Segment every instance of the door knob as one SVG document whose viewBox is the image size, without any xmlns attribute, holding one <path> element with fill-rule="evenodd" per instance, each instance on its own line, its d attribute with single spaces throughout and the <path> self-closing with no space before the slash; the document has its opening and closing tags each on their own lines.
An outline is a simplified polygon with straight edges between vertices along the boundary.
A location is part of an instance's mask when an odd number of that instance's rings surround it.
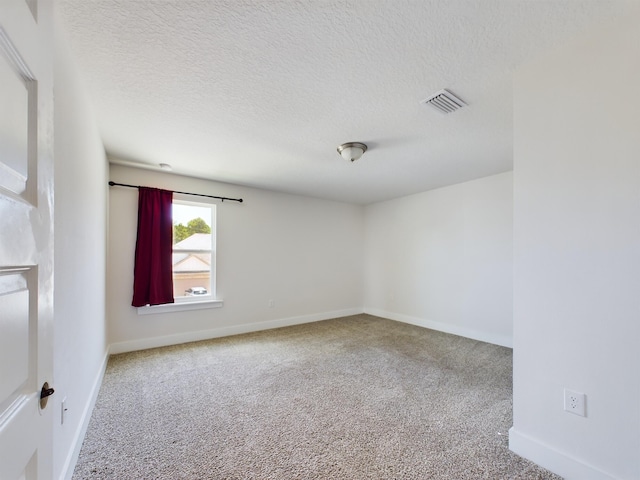
<svg viewBox="0 0 640 480">
<path fill-rule="evenodd" d="M 42 387 L 40 395 L 40 408 L 43 409 L 46 407 L 48 401 L 48 397 L 54 394 L 54 389 L 49 386 L 48 382 L 45 382 Z"/>
</svg>

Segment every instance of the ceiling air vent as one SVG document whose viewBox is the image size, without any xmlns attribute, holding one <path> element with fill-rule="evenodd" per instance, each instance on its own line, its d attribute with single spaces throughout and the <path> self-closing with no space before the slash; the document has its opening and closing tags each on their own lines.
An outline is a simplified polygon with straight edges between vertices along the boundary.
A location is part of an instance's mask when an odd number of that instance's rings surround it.
<svg viewBox="0 0 640 480">
<path fill-rule="evenodd" d="M 429 105 L 442 113 L 447 114 L 451 113 L 467 105 L 464 101 L 445 89 L 443 89 L 420 103 Z"/>
</svg>

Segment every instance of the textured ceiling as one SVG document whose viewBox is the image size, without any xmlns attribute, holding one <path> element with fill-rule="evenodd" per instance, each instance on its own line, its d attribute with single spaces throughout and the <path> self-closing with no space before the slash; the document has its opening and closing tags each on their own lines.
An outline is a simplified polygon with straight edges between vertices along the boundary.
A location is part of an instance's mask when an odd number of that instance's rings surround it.
<svg viewBox="0 0 640 480">
<path fill-rule="evenodd" d="M 170 163 L 176 173 L 292 193 L 365 204 L 503 172 L 512 169 L 512 73 L 517 66 L 590 27 L 621 15 L 634 3 L 622 0 L 350 0 L 288 1 L 268 0 L 57 0 L 57 10 L 94 107 L 101 135 L 112 162 L 124 161 L 142 166 Z M 470 105 L 447 116 L 419 102 L 442 88 L 450 89 Z M 358 162 L 347 162 L 336 153 L 336 146 L 349 140 L 367 143 L 370 148 Z"/>
</svg>

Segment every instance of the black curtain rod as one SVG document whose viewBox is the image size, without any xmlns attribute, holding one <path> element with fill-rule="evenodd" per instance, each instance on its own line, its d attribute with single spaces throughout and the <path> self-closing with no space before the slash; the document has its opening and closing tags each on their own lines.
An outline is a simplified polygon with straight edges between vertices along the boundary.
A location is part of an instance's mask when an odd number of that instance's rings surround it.
<svg viewBox="0 0 640 480">
<path fill-rule="evenodd" d="M 173 193 L 176 193 L 188 195 L 204 197 L 216 199 L 219 199 L 224 202 L 225 200 L 234 201 L 242 203 L 244 199 L 240 198 L 239 199 L 233 198 L 225 197 L 209 195 L 177 191 L 173 191 Z M 141 188 L 141 186 L 132 185 L 113 182 L 114 181 L 108 181 L 109 186 L 119 186 L 133 188 Z M 149 187 L 142 187 L 145 188 L 151 188 Z"/>
</svg>

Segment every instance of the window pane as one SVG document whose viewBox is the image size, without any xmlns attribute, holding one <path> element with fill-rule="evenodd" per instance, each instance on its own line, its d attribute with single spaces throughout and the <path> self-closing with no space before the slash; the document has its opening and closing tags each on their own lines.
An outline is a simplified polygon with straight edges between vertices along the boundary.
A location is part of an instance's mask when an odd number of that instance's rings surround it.
<svg viewBox="0 0 640 480">
<path fill-rule="evenodd" d="M 195 297 L 212 294 L 211 276 L 213 255 L 212 250 L 212 207 L 206 206 L 197 206 L 173 202 L 173 213 L 174 234 L 173 243 L 173 269 L 174 297 Z"/>
<path fill-rule="evenodd" d="M 187 205 L 173 202 L 173 213 L 174 235 L 173 239 L 174 247 L 179 243 L 195 233 L 211 233 L 211 208 L 209 207 Z M 211 241 L 206 248 L 211 249 Z"/>
</svg>

